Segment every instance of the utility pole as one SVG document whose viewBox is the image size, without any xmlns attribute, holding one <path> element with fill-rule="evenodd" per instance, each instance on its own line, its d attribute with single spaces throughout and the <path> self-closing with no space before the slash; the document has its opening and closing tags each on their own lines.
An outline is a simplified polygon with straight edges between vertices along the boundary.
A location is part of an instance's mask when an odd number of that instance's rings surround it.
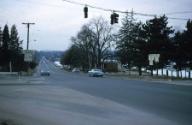
<svg viewBox="0 0 192 125">
<path fill-rule="evenodd" d="M 27 25 L 27 51 L 29 48 L 29 31 L 30 25 L 34 25 L 36 23 L 23 23 L 21 24 Z"/>
<path fill-rule="evenodd" d="M 132 8 L 131 15 L 131 20 L 134 21 L 135 21 L 134 16 L 134 12 Z"/>
</svg>

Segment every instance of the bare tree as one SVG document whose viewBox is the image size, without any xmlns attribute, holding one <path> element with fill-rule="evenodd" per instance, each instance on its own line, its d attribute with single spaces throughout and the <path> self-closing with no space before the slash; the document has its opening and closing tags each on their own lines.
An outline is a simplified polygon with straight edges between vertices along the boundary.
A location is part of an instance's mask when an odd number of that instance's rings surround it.
<svg viewBox="0 0 192 125">
<path fill-rule="evenodd" d="M 85 59 L 87 60 L 89 67 L 89 68 L 94 67 L 101 67 L 102 63 L 102 59 L 103 61 L 106 57 L 107 59 L 107 53 L 111 45 L 112 40 L 113 42 L 112 28 L 111 26 L 104 18 L 100 17 L 92 20 L 87 24 L 84 25 L 79 32 L 76 37 L 72 37 L 72 42 L 77 46 L 82 49 L 82 50 L 86 55 Z"/>
<path fill-rule="evenodd" d="M 87 55 L 83 58 L 86 60 L 88 67 L 89 68 L 93 67 L 92 66 L 93 59 L 91 58 L 93 57 L 92 54 L 92 50 L 93 36 L 94 36 L 92 31 L 91 31 L 87 25 L 84 25 L 81 30 L 77 35 L 76 37 L 72 37 L 71 40 L 73 43 L 75 45 L 81 49 L 83 51 L 81 52 L 85 54 L 83 55 Z"/>
<path fill-rule="evenodd" d="M 100 17 L 98 18 L 96 18 L 92 20 L 89 24 L 90 29 L 91 29 L 95 36 L 94 37 L 94 43 L 92 43 L 92 47 L 93 51 L 95 54 L 94 54 L 96 57 L 96 65 L 97 67 L 101 67 L 102 62 L 101 61 L 105 59 L 106 57 L 107 59 L 106 53 L 107 55 L 107 52 L 111 46 L 111 44 L 113 40 L 112 28 L 111 26 L 104 18 Z"/>
</svg>

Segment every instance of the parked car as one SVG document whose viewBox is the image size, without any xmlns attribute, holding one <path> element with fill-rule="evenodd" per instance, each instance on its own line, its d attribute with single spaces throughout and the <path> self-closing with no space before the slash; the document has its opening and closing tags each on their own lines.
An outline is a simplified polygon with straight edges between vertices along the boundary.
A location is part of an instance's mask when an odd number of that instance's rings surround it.
<svg viewBox="0 0 192 125">
<path fill-rule="evenodd" d="M 103 77 L 104 74 L 102 70 L 100 69 L 90 69 L 92 70 L 88 71 L 88 75 L 94 77 Z"/>
<path fill-rule="evenodd" d="M 78 68 L 73 68 L 72 72 L 79 73 L 80 71 L 80 69 Z"/>
<path fill-rule="evenodd" d="M 41 70 L 40 74 L 42 75 L 40 76 L 50 76 L 50 72 L 47 70 Z"/>
</svg>

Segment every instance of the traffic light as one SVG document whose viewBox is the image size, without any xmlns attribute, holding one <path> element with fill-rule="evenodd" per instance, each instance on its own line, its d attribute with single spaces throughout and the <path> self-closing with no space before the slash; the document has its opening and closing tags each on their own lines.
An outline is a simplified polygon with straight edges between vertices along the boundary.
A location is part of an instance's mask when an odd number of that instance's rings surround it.
<svg viewBox="0 0 192 125">
<path fill-rule="evenodd" d="M 86 5 L 84 8 L 84 18 L 88 18 L 88 7 Z"/>
<path fill-rule="evenodd" d="M 114 23 L 118 23 L 119 14 L 115 13 L 112 13 L 111 16 L 111 22 L 112 26 Z"/>
<path fill-rule="evenodd" d="M 115 24 L 114 23 L 114 16 L 115 15 L 111 14 L 111 25 Z"/>
<path fill-rule="evenodd" d="M 115 13 L 114 14 L 114 23 L 118 23 L 119 14 Z"/>
</svg>

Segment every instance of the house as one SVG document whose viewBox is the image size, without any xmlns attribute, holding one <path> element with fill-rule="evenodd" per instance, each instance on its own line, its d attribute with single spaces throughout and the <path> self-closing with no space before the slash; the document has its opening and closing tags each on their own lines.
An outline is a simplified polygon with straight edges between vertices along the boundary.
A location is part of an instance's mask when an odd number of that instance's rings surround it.
<svg viewBox="0 0 192 125">
<path fill-rule="evenodd" d="M 118 72 L 122 70 L 121 66 L 122 68 L 122 66 L 120 61 L 116 60 L 107 59 L 107 60 L 102 61 L 103 65 L 102 68 L 103 68 L 105 72 Z"/>
</svg>

